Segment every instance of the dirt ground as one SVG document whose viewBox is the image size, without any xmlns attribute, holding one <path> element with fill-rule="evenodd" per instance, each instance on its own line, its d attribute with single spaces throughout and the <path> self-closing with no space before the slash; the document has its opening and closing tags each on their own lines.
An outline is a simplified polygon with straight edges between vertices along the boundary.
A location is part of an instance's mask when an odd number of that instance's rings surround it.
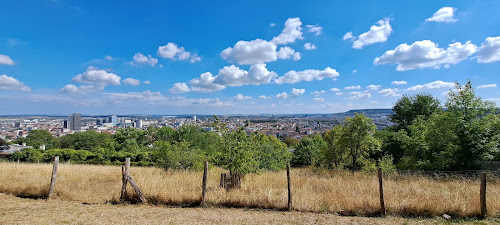
<svg viewBox="0 0 500 225">
<path fill-rule="evenodd" d="M 74 201 L 34 199 L 22 198 L 0 193 L 0 224 L 431 224 L 456 222 L 470 224 L 500 224 L 500 220 L 466 221 L 449 221 L 439 218 L 426 218 L 428 219 L 394 217 L 390 216 L 383 218 L 371 217 L 346 217 L 333 214 L 308 213 L 304 212 L 291 212 L 264 210 L 246 209 L 210 208 L 180 208 L 150 205 L 110 204 L 86 204 Z"/>
</svg>

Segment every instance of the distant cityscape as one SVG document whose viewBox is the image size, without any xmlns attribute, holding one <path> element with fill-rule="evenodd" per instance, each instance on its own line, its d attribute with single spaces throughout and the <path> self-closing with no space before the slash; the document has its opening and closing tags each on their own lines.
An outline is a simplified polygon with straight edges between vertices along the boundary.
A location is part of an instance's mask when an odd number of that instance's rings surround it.
<svg viewBox="0 0 500 225">
<path fill-rule="evenodd" d="M 79 113 L 73 113 L 72 115 L 66 116 L 35 115 L 31 116 L 27 115 L 21 116 L 0 116 L 0 138 L 7 140 L 14 140 L 21 137 L 26 137 L 31 130 L 40 129 L 47 130 L 55 137 L 60 137 L 72 133 L 92 130 L 97 132 L 114 134 L 119 128 L 125 128 L 146 129 L 151 126 L 156 127 L 170 127 L 176 129 L 185 124 L 190 124 L 198 126 L 208 132 L 215 130 L 212 126 L 215 121 L 214 115 L 184 115 L 162 116 L 132 115 L 83 115 Z M 346 116 L 352 116 L 356 113 L 362 113 L 371 118 L 379 129 L 392 125 L 389 118 L 392 113 L 392 109 L 367 109 L 363 110 L 352 110 L 344 113 L 328 114 L 307 114 L 285 115 L 226 115 L 218 116 L 221 123 L 231 130 L 243 127 L 248 133 L 253 132 L 264 133 L 268 135 L 273 135 L 277 137 L 291 137 L 299 139 L 304 136 L 315 134 L 320 134 L 338 124 L 342 123 Z"/>
</svg>

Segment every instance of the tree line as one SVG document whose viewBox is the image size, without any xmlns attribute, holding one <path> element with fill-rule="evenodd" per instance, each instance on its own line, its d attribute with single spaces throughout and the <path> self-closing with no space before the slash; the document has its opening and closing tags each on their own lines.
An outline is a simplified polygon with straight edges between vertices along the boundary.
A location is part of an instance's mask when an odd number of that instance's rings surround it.
<svg viewBox="0 0 500 225">
<path fill-rule="evenodd" d="M 114 135 L 89 131 L 65 135 L 60 138 L 54 138 L 47 130 L 31 130 L 26 138 L 19 138 L 15 142 L 22 142 L 35 147 L 45 144 L 47 150 L 29 149 L 9 155 L 9 159 L 33 162 L 48 162 L 57 154 L 61 160 L 77 163 L 110 164 L 122 164 L 126 157 L 130 157 L 133 165 L 156 166 L 168 169 L 202 169 L 204 161 L 240 174 L 255 173 L 265 170 L 279 170 L 285 168 L 287 163 L 297 166 L 311 166 L 332 169 L 371 170 L 381 167 L 387 171 L 396 169 L 409 170 L 468 170 L 479 169 L 481 161 L 500 160 L 500 121 L 495 104 L 477 97 L 470 82 L 463 85 L 456 83 L 455 89 L 450 91 L 444 105 L 435 96 L 425 93 L 402 96 L 393 107 L 394 113 L 389 117 L 394 125 L 378 131 L 372 120 L 362 114 L 346 117 L 345 121 L 322 134 L 308 136 L 299 140 L 287 137 L 280 140 L 275 137 L 255 132 L 246 132 L 243 127 L 231 132 L 217 118 L 213 125 L 217 132 L 206 132 L 199 127 L 192 125 L 184 125 L 176 130 L 169 127 L 156 128 L 152 127 L 142 130 L 131 128 L 118 129 Z"/>
</svg>

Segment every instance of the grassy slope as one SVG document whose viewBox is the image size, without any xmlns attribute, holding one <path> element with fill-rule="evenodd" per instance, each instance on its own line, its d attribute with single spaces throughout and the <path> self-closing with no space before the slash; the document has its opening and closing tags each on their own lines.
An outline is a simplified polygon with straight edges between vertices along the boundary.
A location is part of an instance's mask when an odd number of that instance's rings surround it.
<svg viewBox="0 0 500 225">
<path fill-rule="evenodd" d="M 449 222 L 442 219 L 410 219 L 395 217 L 378 218 L 360 217 L 343 217 L 331 214 L 274 211 L 268 210 L 227 209 L 219 208 L 181 208 L 145 205 L 83 204 L 75 201 L 55 200 L 50 201 L 20 198 L 0 193 L 0 224 L 126 224 L 431 224 Z M 499 219 L 493 220 L 480 221 L 479 224 L 500 223 Z M 467 223 L 478 223 L 473 220 Z"/>
</svg>

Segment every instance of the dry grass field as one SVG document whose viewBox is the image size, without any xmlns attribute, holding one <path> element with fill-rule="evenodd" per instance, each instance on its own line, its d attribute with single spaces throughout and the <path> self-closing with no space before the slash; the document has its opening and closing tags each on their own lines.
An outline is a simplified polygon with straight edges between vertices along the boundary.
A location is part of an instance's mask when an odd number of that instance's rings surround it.
<svg viewBox="0 0 500 225">
<path fill-rule="evenodd" d="M 385 203 L 389 215 L 416 216 L 439 216 L 445 213 L 455 217 L 476 217 L 479 213 L 479 180 L 462 179 L 438 180 L 423 177 L 403 176 L 389 176 L 384 182 Z M 315 172 L 307 168 L 292 169 L 292 186 L 294 211 L 332 213 L 342 210 L 351 211 L 358 215 L 376 215 L 379 210 L 378 180 L 375 175 L 360 173 L 353 175 L 349 173 L 323 171 Z M 216 168 L 209 169 L 207 201 L 208 207 L 232 207 L 284 209 L 287 205 L 287 195 L 286 172 L 265 172 L 259 175 L 251 174 L 243 177 L 241 189 L 227 192 L 219 187 L 220 174 L 223 170 Z M 102 203 L 118 201 L 121 187 L 121 168 L 116 166 L 82 165 L 60 164 L 55 193 L 55 199 L 74 201 L 82 203 Z M 201 188 L 202 172 L 184 171 L 166 171 L 158 168 L 132 167 L 130 173 L 149 201 L 154 204 L 193 206 L 198 205 L 201 198 Z M 37 198 L 47 195 L 52 165 L 46 164 L 0 163 L 0 192 L 12 195 Z M 489 181 L 487 189 L 488 217 L 500 217 L 500 181 Z M 133 193 L 131 187 L 128 192 Z"/>
</svg>

